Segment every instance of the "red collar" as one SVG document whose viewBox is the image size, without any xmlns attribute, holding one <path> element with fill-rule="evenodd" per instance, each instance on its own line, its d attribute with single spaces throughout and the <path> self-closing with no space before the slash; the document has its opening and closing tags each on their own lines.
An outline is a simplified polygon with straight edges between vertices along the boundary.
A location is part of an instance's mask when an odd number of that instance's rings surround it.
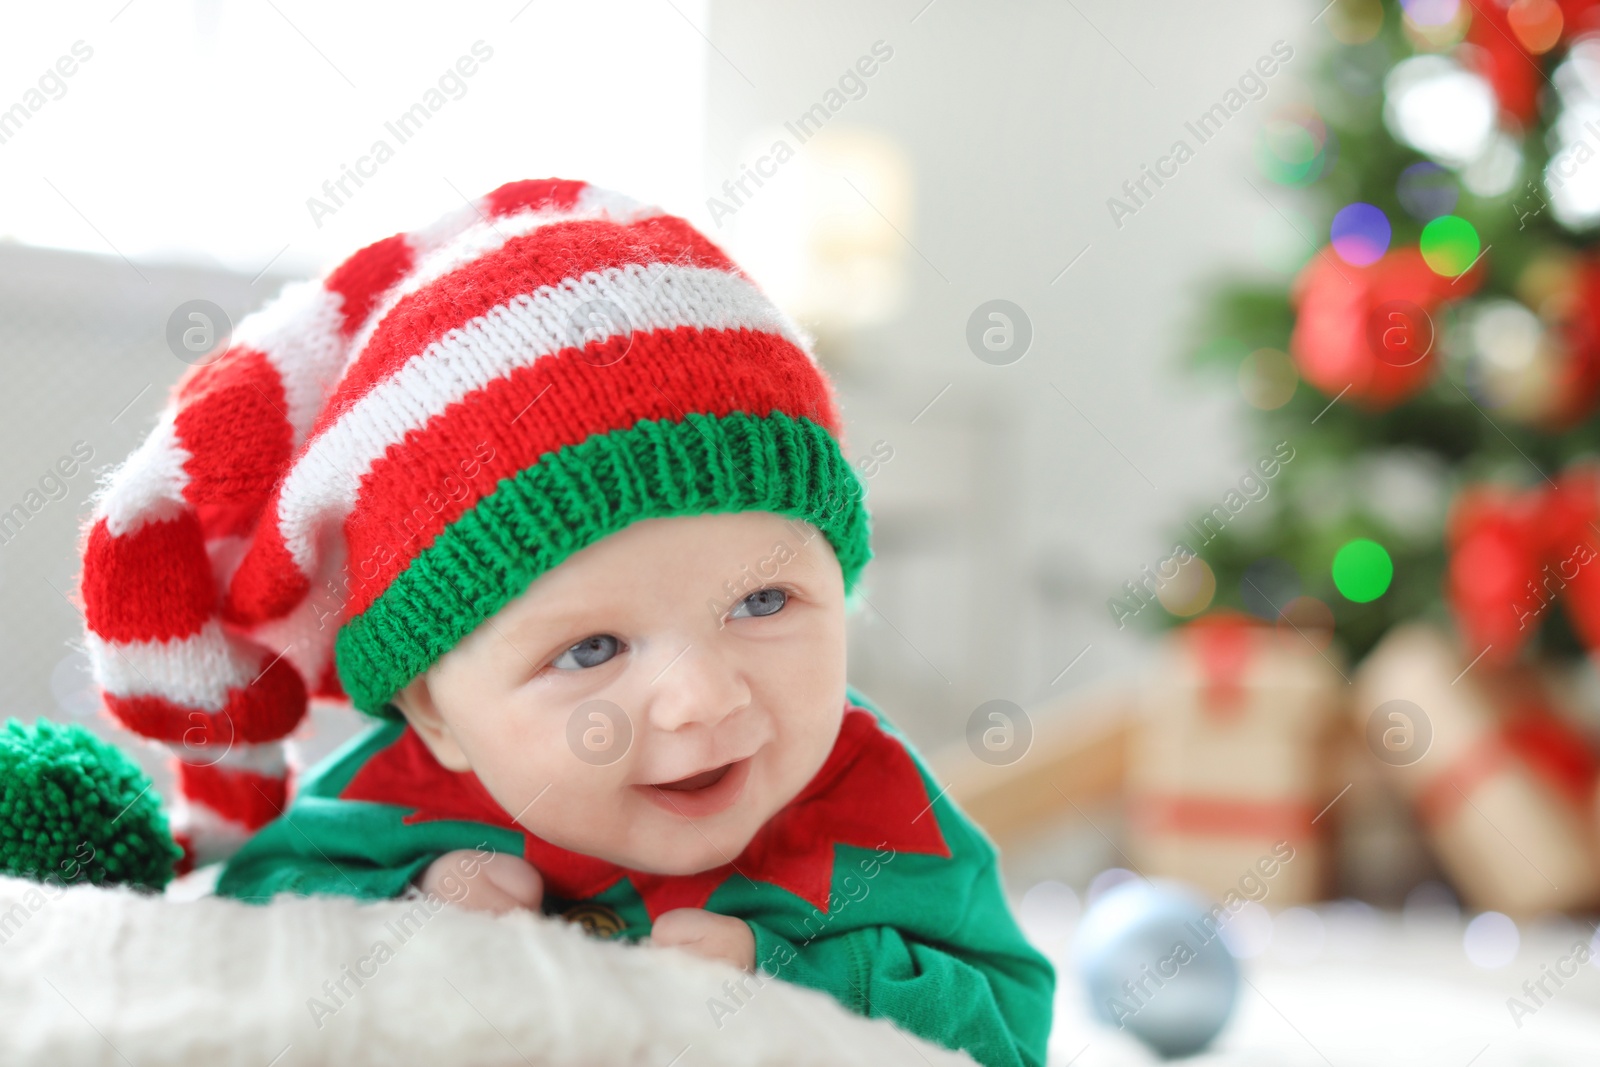
<svg viewBox="0 0 1600 1067">
<path fill-rule="evenodd" d="M 675 907 L 701 907 L 724 881 L 736 874 L 784 888 L 826 913 L 832 882 L 835 844 L 950 856 L 919 770 L 902 744 L 882 730 L 871 710 L 847 704 L 837 739 L 827 760 L 806 787 L 759 830 L 735 862 L 691 875 L 663 875 L 638 871 L 551 844 L 518 826 L 472 772 L 451 772 L 437 762 L 413 729 L 407 726 L 396 741 L 370 757 L 339 795 L 340 799 L 383 803 L 414 809 L 403 820 L 407 825 L 444 819 L 477 822 L 517 831 L 525 837 L 524 857 L 539 870 L 552 894 L 568 900 L 586 899 L 606 890 L 624 876 L 631 880 L 652 919 Z"/>
</svg>

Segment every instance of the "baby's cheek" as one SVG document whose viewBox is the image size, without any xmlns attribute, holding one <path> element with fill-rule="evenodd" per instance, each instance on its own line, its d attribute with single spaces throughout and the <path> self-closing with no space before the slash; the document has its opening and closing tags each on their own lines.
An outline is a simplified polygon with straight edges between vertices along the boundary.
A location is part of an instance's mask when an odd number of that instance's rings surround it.
<svg viewBox="0 0 1600 1067">
<path fill-rule="evenodd" d="M 609 769 L 584 763 L 568 751 L 564 740 L 558 738 L 513 736 L 486 738 L 471 761 L 473 770 L 491 794 L 511 816 L 530 828 L 535 816 L 548 820 L 558 811 L 569 819 L 580 819 L 613 774 Z"/>
<path fill-rule="evenodd" d="M 786 724 L 781 735 L 777 761 L 782 770 L 790 793 L 785 802 L 800 791 L 823 765 L 838 739 L 843 717 L 844 694 L 842 684 L 836 693 L 831 690 L 816 693 L 804 704 L 797 703 L 786 710 Z"/>
<path fill-rule="evenodd" d="M 627 760 L 610 766 L 591 764 L 577 758 L 558 740 L 554 751 L 506 750 L 495 756 L 494 784 L 480 774 L 495 799 L 526 829 L 544 839 L 577 851 L 608 851 L 648 817 L 653 808 L 628 785 Z"/>
</svg>

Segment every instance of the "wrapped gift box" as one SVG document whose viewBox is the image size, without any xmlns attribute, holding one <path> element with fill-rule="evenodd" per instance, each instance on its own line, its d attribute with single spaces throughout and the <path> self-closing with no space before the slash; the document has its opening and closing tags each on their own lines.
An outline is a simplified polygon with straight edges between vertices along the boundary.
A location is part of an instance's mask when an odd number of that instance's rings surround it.
<svg viewBox="0 0 1600 1067">
<path fill-rule="evenodd" d="M 1328 883 L 1327 808 L 1339 790 L 1329 781 L 1327 752 L 1343 722 L 1340 710 L 1347 686 L 1335 649 L 1318 647 L 1314 636 L 1230 613 L 1207 616 L 1171 634 L 1143 698 L 1128 765 L 1128 833 L 1131 857 L 1145 875 L 1183 878 L 1227 903 L 1231 894 L 1281 907 L 1320 899 Z"/>
<path fill-rule="evenodd" d="M 1556 719 L 1537 710 L 1548 699 L 1535 672 L 1470 664 L 1444 635 L 1422 624 L 1395 628 L 1365 660 L 1355 679 L 1354 722 L 1389 780 L 1408 798 L 1444 869 L 1470 905 L 1517 915 L 1590 907 L 1600 898 L 1600 873 L 1588 770 L 1567 748 L 1586 745 Z"/>
</svg>

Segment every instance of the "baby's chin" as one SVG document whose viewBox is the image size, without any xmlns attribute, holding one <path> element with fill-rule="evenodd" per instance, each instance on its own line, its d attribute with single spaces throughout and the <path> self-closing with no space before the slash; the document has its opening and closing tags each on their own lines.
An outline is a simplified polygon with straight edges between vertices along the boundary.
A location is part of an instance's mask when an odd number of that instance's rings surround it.
<svg viewBox="0 0 1600 1067">
<path fill-rule="evenodd" d="M 733 807 L 716 815 L 692 820 L 665 811 L 646 799 L 630 806 L 626 840 L 617 843 L 615 854 L 605 857 L 629 869 L 664 875 L 690 875 L 732 864 L 769 820 L 792 797 L 772 797 L 759 788 L 747 791 Z"/>
<path fill-rule="evenodd" d="M 728 865 L 736 860 L 767 821 L 765 811 L 758 820 L 751 805 L 712 818 L 690 821 L 660 812 L 653 808 L 639 820 L 626 848 L 628 858 L 615 861 L 631 869 L 665 875 L 690 875 Z"/>
<path fill-rule="evenodd" d="M 688 876 L 726 866 L 730 863 L 729 857 L 736 857 L 744 849 L 725 849 L 720 852 L 707 849 L 703 840 L 697 846 L 684 840 L 681 847 L 673 847 L 674 842 L 666 842 L 641 852 L 636 852 L 619 862 L 630 870 L 667 876 Z"/>
</svg>

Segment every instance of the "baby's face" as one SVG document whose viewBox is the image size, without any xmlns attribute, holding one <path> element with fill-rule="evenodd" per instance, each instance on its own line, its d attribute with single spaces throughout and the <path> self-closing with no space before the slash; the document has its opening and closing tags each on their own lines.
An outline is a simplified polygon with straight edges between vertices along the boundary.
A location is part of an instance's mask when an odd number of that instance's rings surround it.
<svg viewBox="0 0 1600 1067">
<path fill-rule="evenodd" d="M 688 874 L 733 861 L 759 828 L 808 783 L 830 753 L 841 725 L 846 683 L 842 573 L 832 548 L 814 526 L 764 511 L 643 519 L 579 551 L 543 575 L 398 694 L 395 701 L 445 767 L 474 771 L 492 796 L 531 833 L 562 847 L 656 874 Z"/>
</svg>

